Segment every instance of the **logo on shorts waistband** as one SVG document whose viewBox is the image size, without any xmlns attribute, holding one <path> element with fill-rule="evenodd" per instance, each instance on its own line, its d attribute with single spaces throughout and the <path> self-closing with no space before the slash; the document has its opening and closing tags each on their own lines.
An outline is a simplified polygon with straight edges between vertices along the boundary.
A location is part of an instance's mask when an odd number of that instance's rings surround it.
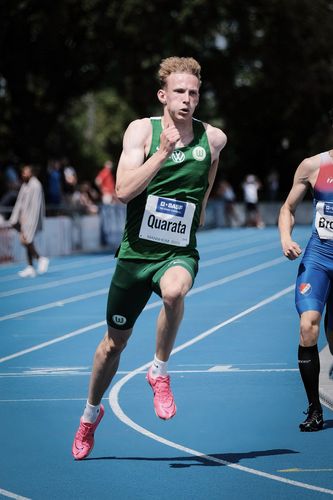
<svg viewBox="0 0 333 500">
<path fill-rule="evenodd" d="M 310 283 L 301 283 L 299 286 L 299 292 L 303 295 L 309 295 L 311 293 L 312 289 L 312 287 Z"/>
</svg>

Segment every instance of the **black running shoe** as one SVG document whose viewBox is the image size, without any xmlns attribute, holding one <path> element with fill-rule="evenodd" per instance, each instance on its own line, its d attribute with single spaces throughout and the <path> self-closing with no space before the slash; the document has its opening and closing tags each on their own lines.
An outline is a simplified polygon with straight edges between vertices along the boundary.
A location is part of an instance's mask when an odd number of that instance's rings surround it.
<svg viewBox="0 0 333 500">
<path fill-rule="evenodd" d="M 312 409 L 310 405 L 307 411 L 303 413 L 308 416 L 307 417 L 304 422 L 302 422 L 299 426 L 301 432 L 312 432 L 322 430 L 323 426 L 323 417 L 322 410 L 320 409 Z"/>
</svg>

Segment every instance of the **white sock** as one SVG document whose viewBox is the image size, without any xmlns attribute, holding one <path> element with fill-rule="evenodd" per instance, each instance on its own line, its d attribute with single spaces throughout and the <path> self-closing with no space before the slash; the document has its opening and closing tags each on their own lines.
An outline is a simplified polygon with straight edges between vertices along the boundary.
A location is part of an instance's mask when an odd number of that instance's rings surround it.
<svg viewBox="0 0 333 500">
<path fill-rule="evenodd" d="M 151 374 L 153 378 L 157 378 L 159 376 L 166 376 L 168 375 L 167 370 L 168 361 L 165 362 L 158 359 L 155 354 L 151 370 Z"/>
<path fill-rule="evenodd" d="M 82 417 L 82 421 L 85 422 L 89 423 L 93 423 L 96 421 L 100 411 L 100 405 L 95 406 L 90 404 L 87 400 L 85 409 Z"/>
</svg>

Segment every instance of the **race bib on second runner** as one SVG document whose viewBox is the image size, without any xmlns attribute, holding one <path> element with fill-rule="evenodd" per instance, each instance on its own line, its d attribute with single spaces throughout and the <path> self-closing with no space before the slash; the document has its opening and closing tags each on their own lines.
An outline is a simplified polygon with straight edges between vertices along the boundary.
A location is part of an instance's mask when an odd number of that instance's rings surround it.
<svg viewBox="0 0 333 500">
<path fill-rule="evenodd" d="M 160 243 L 184 247 L 189 244 L 190 233 L 196 206 L 192 203 L 152 195 L 148 195 L 139 235 L 140 238 Z"/>
<path fill-rule="evenodd" d="M 318 201 L 316 205 L 315 227 L 316 227 L 318 234 L 321 239 L 333 239 L 333 202 Z"/>
</svg>

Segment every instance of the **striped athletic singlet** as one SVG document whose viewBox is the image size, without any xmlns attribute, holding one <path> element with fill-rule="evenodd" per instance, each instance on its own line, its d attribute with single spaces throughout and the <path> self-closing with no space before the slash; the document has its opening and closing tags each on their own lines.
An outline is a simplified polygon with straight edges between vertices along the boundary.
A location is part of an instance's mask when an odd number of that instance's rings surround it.
<svg viewBox="0 0 333 500">
<path fill-rule="evenodd" d="M 306 311 L 313 310 L 322 313 L 327 302 L 333 277 L 333 161 L 328 152 L 325 152 L 320 154 L 320 167 L 317 179 L 314 188 L 314 197 L 313 201 L 314 211 L 312 230 L 312 234 L 307 245 L 301 262 L 299 268 L 295 291 L 295 302 L 298 313 L 301 314 Z"/>
<path fill-rule="evenodd" d="M 320 239 L 333 239 L 333 160 L 328 151 L 320 154 L 321 161 L 318 176 L 314 188 L 314 198 L 313 200 L 314 208 L 313 231 L 317 233 Z"/>
</svg>

